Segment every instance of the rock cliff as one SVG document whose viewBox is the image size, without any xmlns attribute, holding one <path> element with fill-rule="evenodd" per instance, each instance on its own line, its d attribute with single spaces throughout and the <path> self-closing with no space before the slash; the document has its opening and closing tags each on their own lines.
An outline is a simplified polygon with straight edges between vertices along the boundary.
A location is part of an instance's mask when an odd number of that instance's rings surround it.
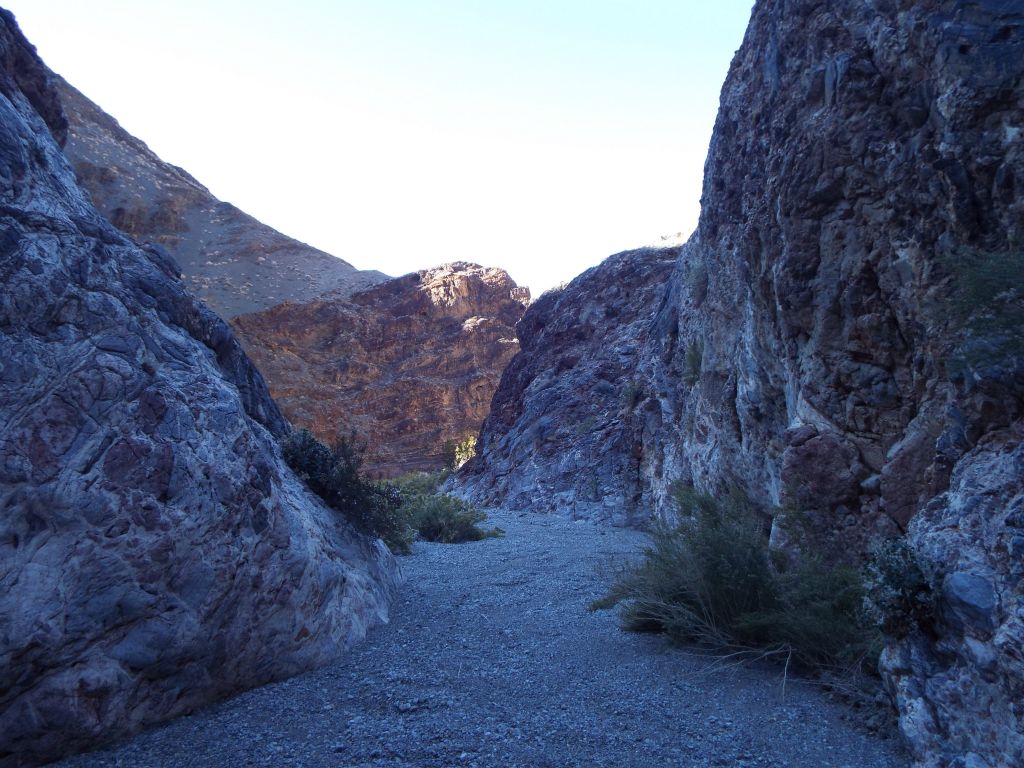
<svg viewBox="0 0 1024 768">
<path fill-rule="evenodd" d="M 335 518 L 284 466 L 275 440 L 289 428 L 226 324 L 184 289 L 174 260 L 158 247 L 139 248 L 93 209 L 59 146 L 68 128 L 49 75 L 7 11 L 0 10 L 0 300 L 0 766 L 34 764 L 126 734 L 241 689 L 296 673 L 335 658 L 374 623 L 384 620 L 397 569 L 388 553 Z"/>
<path fill-rule="evenodd" d="M 112 223 L 136 240 L 162 244 L 180 265 L 188 288 L 224 318 L 259 310 L 287 300 L 303 301 L 330 291 L 356 291 L 388 278 L 378 271 L 360 271 L 348 263 L 277 232 L 228 203 L 220 201 L 184 170 L 161 160 L 147 145 L 124 130 L 116 121 L 59 76 L 53 76 L 53 82 L 68 123 L 65 153 L 96 208 Z"/>
<path fill-rule="evenodd" d="M 462 492 L 486 502 L 510 490 L 566 511 L 607 516 L 597 497 L 668 515 L 667 490 L 675 480 L 712 490 L 736 483 L 766 506 L 794 504 L 807 512 L 809 543 L 834 557 L 860 558 L 879 540 L 905 533 L 933 587 L 936 613 L 888 644 L 884 675 L 897 696 L 903 729 L 920 765 L 1024 765 L 1024 604 L 1021 592 L 1024 378 L 1021 360 L 998 342 L 1020 335 L 1018 327 L 964 326 L 956 308 L 957 288 L 985 277 L 971 274 L 971 263 L 1004 264 L 1005 290 L 997 302 L 1021 304 L 1021 277 L 1005 268 L 1024 249 L 1024 10 L 1018 2 L 760 0 L 728 76 L 705 169 L 701 219 L 662 285 L 643 292 L 645 306 L 626 307 L 608 292 L 629 259 L 639 267 L 649 255 L 618 256 L 569 285 L 561 300 L 537 301 L 522 320 L 523 351 L 504 375 L 480 438 L 483 451 L 461 474 Z M 609 436 L 600 414 L 611 414 L 611 398 L 553 411 L 551 389 L 589 391 L 605 365 L 628 407 L 607 449 L 617 453 L 589 466 L 575 457 L 601 456 Z M 622 365 L 621 345 L 589 347 L 590 336 L 616 337 L 615 329 L 587 327 L 604 308 L 608 325 L 637 323 L 634 371 Z M 557 327 L 558 349 L 530 342 L 531 334 Z M 577 419 L 588 407 L 596 414 L 593 426 Z M 975 306 L 989 322 L 1001 314 Z M 777 527 L 773 543 L 788 545 Z"/>
<path fill-rule="evenodd" d="M 482 458 L 470 462 L 459 475 L 460 488 L 471 489 L 476 501 L 485 505 L 554 512 L 561 511 L 623 524 L 646 516 L 640 493 L 641 445 L 646 416 L 638 403 L 649 400 L 649 386 L 637 375 L 664 286 L 678 257 L 678 248 L 652 248 L 618 254 L 580 276 L 567 286 L 547 292 L 532 304 L 516 328 L 522 351 L 513 358 L 501 377 L 477 447 Z"/>
<path fill-rule="evenodd" d="M 502 370 L 519 349 L 514 328 L 529 300 L 529 290 L 517 286 L 503 270 L 456 262 L 385 282 L 349 297 L 335 295 L 304 303 L 287 303 L 261 312 L 237 317 L 232 321 L 244 347 L 266 377 L 275 400 L 294 425 L 306 427 L 328 444 L 354 433 L 367 446 L 367 470 L 388 477 L 409 471 L 439 469 L 443 464 L 443 443 L 476 435 L 485 416 Z"/>
</svg>

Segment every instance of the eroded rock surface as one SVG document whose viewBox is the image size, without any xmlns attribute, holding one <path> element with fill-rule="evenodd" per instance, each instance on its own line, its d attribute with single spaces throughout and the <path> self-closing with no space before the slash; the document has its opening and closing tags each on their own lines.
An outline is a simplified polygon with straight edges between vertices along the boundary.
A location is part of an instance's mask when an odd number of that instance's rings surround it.
<svg viewBox="0 0 1024 768">
<path fill-rule="evenodd" d="M 235 318 L 233 323 L 246 350 L 266 376 L 273 396 L 292 423 L 307 428 L 328 444 L 353 433 L 367 446 L 367 470 L 391 477 L 408 471 L 438 469 L 444 464 L 443 443 L 477 435 L 503 369 L 519 349 L 514 329 L 529 300 L 529 291 L 516 285 L 504 270 L 457 263 L 405 275 L 348 297 L 336 295 L 305 303 L 287 303 L 265 311 Z"/>
<path fill-rule="evenodd" d="M 281 234 L 230 204 L 219 200 L 183 169 L 162 161 L 147 145 L 124 130 L 115 120 L 60 77 L 54 76 L 54 85 L 68 123 L 65 152 L 97 209 L 112 223 L 138 241 L 156 242 L 166 248 L 179 264 L 189 289 L 223 317 L 259 310 L 288 300 L 303 301 L 330 291 L 357 291 L 388 278 L 378 271 L 358 270 L 347 262 Z"/>
<path fill-rule="evenodd" d="M 568 330 L 591 333 L 580 312 L 586 301 L 538 303 L 524 321 L 538 327 L 566 326 L 564 350 L 524 346 L 500 385 L 492 410 L 515 418 L 487 420 L 481 439 L 485 452 L 461 474 L 463 492 L 482 500 L 504 488 L 534 489 L 536 498 L 552 507 L 603 514 L 600 506 L 579 506 L 590 485 L 612 499 L 639 499 L 638 506 L 671 515 L 667 489 L 677 479 L 713 490 L 737 483 L 766 507 L 793 503 L 808 513 L 808 544 L 835 557 L 861 558 L 876 541 L 905 531 L 933 581 L 938 616 L 890 644 L 886 673 L 899 698 L 903 729 L 923 766 L 1024 764 L 1019 660 L 1024 647 L 1017 519 L 1011 513 L 1024 485 L 1019 456 L 1024 379 L 1020 360 L 996 356 L 957 372 L 950 267 L 970 253 L 1010 254 L 1024 244 L 1024 8 L 1017 2 L 833 2 L 761 0 L 728 76 L 706 166 L 701 220 L 664 284 L 644 299 L 655 314 L 641 335 L 636 368 L 612 383 L 621 392 L 631 385 L 635 427 L 607 447 L 620 455 L 587 468 L 570 457 L 601 455 L 607 436 L 601 429 L 576 429 L 578 409 L 552 411 L 542 380 L 567 391 L 586 383 L 603 364 L 619 368 L 620 352 L 614 344 L 583 368 L 559 365 L 581 347 Z M 565 290 L 613 284 L 623 265 L 612 259 Z M 528 435 L 542 419 L 547 445 Z M 776 546 L 788 545 L 781 526 L 772 533 Z M 535 459 L 541 448 L 558 466 Z M 605 471 L 632 463 L 636 471 Z"/>
<path fill-rule="evenodd" d="M 0 766 L 38 763 L 121 736 L 244 688 L 293 674 L 336 658 L 371 625 L 384 620 L 397 570 L 387 550 L 357 535 L 311 495 L 282 462 L 275 438 L 289 428 L 226 324 L 184 289 L 172 258 L 157 247 L 142 249 L 103 219 L 89 203 L 59 145 L 66 126 L 46 71 L 6 10 L 0 12 L 0 401 Z"/>
<path fill-rule="evenodd" d="M 546 293 L 532 304 L 516 328 L 522 350 L 504 371 L 477 448 L 483 459 L 470 462 L 460 474 L 460 488 L 471 488 L 475 499 L 483 505 L 554 512 L 569 509 L 574 515 L 624 523 L 645 515 L 639 492 L 640 448 L 649 413 L 639 403 L 650 402 L 648 384 L 637 376 L 662 289 L 678 257 L 678 248 L 652 248 L 618 254 L 566 286 Z"/>
</svg>

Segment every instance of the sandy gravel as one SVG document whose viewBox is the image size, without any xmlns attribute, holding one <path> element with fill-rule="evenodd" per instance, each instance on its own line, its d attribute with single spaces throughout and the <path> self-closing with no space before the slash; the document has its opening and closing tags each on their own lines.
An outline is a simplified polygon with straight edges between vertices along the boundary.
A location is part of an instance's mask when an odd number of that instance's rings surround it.
<svg viewBox="0 0 1024 768">
<path fill-rule="evenodd" d="M 621 632 L 613 612 L 587 613 L 584 606 L 602 593 L 604 582 L 595 564 L 638 551 L 644 540 L 642 534 L 553 517 L 492 512 L 492 521 L 508 531 L 504 538 L 463 545 L 418 544 L 415 554 L 402 560 L 409 581 L 394 608 L 394 618 L 337 665 L 247 693 L 145 733 L 114 748 L 66 760 L 60 765 L 147 768 L 159 766 L 300 766 L 337 768 L 363 766 L 538 766 L 755 766 L 825 768 L 903 767 L 909 764 L 894 740 L 884 740 L 855 728 L 850 712 L 811 686 L 790 681 L 783 694 L 780 672 L 768 666 L 709 671 L 707 661 L 668 647 L 660 638 Z"/>
</svg>

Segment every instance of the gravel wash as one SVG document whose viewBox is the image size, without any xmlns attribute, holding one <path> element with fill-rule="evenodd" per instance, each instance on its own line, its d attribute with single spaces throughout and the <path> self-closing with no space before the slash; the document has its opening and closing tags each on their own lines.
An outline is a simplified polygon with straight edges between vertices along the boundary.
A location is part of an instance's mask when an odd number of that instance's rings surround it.
<svg viewBox="0 0 1024 768">
<path fill-rule="evenodd" d="M 489 520 L 507 531 L 506 537 L 459 545 L 417 544 L 415 553 L 401 560 L 408 581 L 394 604 L 391 624 L 377 629 L 339 663 L 277 684 L 246 692 L 107 749 L 62 761 L 66 768 L 188 766 L 428 767 L 475 766 L 559 768 L 570 766 L 722 766 L 836 768 L 906 767 L 909 763 L 896 740 L 883 740 L 854 727 L 850 711 L 810 685 L 789 680 L 783 689 L 781 672 L 774 667 L 749 665 L 712 669 L 707 660 L 669 647 L 661 637 L 621 632 L 614 612 L 587 613 L 586 607 L 608 585 L 599 565 L 638 552 L 646 540 L 641 533 L 552 517 L 492 511 Z"/>
</svg>

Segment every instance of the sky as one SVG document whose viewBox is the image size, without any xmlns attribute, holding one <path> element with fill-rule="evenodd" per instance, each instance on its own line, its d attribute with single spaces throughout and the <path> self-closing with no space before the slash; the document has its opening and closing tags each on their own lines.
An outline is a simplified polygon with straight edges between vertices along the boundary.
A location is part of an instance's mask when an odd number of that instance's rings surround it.
<svg viewBox="0 0 1024 768">
<path fill-rule="evenodd" d="M 183 167 L 218 196 L 281 231 L 361 267 L 396 275 L 455 260 L 502 267 L 536 294 L 573 277 L 611 254 L 693 231 L 698 217 L 703 167 L 722 83 L 749 19 L 752 0 L 297 0 L 90 0 L 5 0 L 45 61 L 167 161 Z"/>
</svg>

